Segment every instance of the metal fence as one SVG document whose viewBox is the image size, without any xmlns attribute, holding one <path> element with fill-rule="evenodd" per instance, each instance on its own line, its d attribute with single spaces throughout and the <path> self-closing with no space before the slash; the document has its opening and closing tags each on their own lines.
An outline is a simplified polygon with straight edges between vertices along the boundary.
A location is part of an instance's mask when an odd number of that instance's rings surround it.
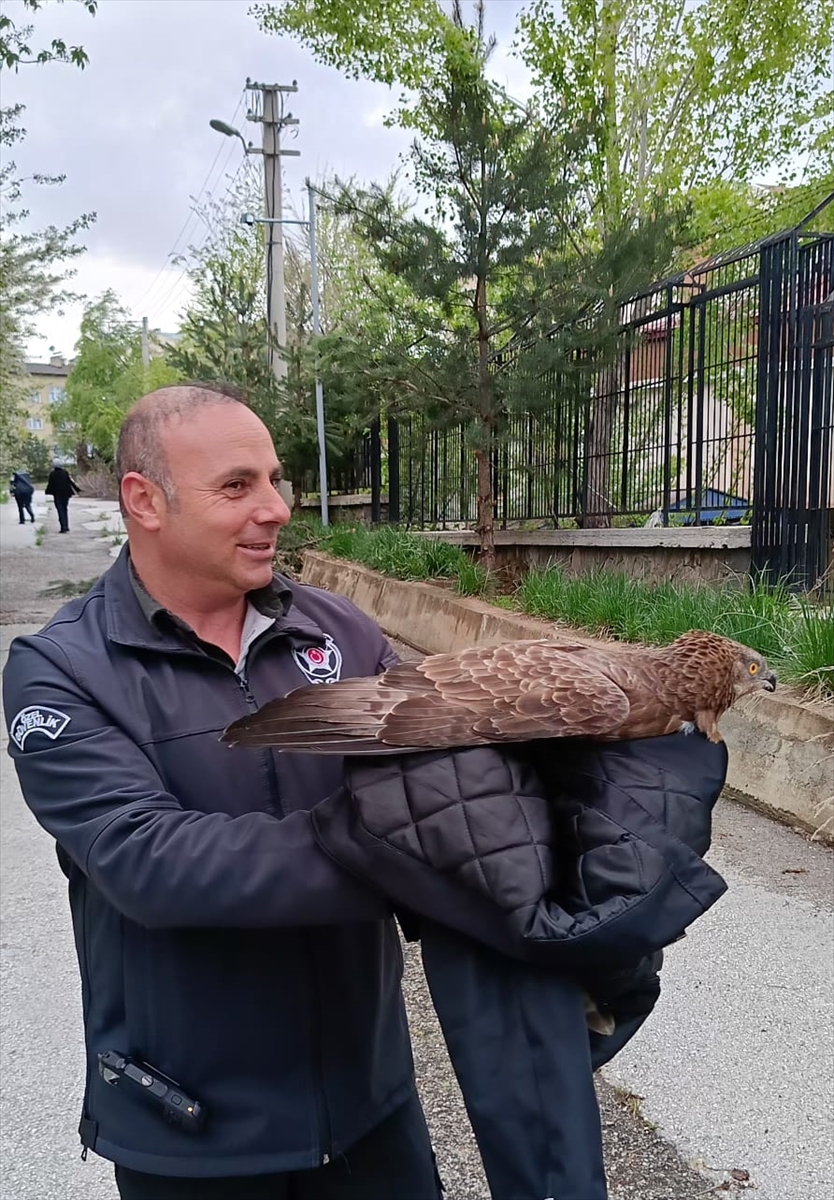
<svg viewBox="0 0 834 1200">
<path fill-rule="evenodd" d="M 834 233 L 807 233 L 807 221 L 785 233 L 717 257 L 656 285 L 624 306 L 613 368 L 541 378 L 546 401 L 537 411 L 509 415 L 495 438 L 492 461 L 496 516 L 503 527 L 528 522 L 568 525 L 751 523 L 754 566 L 809 588 L 829 566 L 834 490 Z M 368 437 L 367 477 L 379 508 L 380 488 L 387 483 L 390 519 L 415 527 L 457 525 L 475 520 L 477 489 L 475 461 L 465 425 L 437 428 L 416 414 Z M 833 195 L 811 215 L 816 218 L 834 199 Z"/>
</svg>

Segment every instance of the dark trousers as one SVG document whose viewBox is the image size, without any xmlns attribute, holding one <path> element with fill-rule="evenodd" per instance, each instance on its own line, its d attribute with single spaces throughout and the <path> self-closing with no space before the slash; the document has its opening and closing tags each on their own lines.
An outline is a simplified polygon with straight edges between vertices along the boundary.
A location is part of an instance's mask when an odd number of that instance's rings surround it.
<svg viewBox="0 0 834 1200">
<path fill-rule="evenodd" d="M 327 1165 L 316 1169 L 277 1174 L 239 1177 L 179 1178 L 151 1175 L 116 1166 L 116 1179 L 121 1200 L 441 1200 L 442 1190 L 422 1109 L 416 1094 L 346 1152 Z"/>
<path fill-rule="evenodd" d="M 25 513 L 28 513 L 31 521 L 34 522 L 34 516 L 31 503 L 31 497 L 23 497 L 15 495 L 15 499 L 17 504 L 19 515 L 19 520 L 21 524 L 25 524 Z"/>
<path fill-rule="evenodd" d="M 54 502 L 59 521 L 60 531 L 65 532 L 69 531 L 69 519 L 68 514 L 69 498 L 64 498 L 54 497 Z"/>
</svg>

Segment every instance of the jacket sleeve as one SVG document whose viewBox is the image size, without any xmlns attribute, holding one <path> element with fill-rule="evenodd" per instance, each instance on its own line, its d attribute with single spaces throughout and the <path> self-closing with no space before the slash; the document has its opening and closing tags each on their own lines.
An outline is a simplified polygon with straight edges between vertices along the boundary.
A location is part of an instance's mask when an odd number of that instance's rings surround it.
<svg viewBox="0 0 834 1200">
<path fill-rule="evenodd" d="M 391 910 L 380 895 L 346 873 L 315 843 L 309 812 L 295 812 L 282 819 L 258 811 L 240 816 L 185 810 L 166 788 L 148 757 L 123 729 L 115 725 L 74 680 L 59 646 L 37 637 L 13 642 L 3 680 L 4 704 L 10 735 L 9 747 L 26 801 L 36 818 L 116 909 L 133 921 L 149 927 L 260 927 L 311 925 L 383 919 Z M 43 730 L 43 717 L 53 725 Z"/>
</svg>

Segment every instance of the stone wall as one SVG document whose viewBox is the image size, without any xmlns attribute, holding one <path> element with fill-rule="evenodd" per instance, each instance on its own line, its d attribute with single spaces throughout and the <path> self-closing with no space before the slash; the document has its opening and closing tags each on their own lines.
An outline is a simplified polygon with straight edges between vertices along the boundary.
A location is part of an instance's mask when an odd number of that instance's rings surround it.
<svg viewBox="0 0 834 1200">
<path fill-rule="evenodd" d="M 575 575 L 585 574 L 598 567 L 654 582 L 670 579 L 692 583 L 733 581 L 742 582 L 750 572 L 750 526 L 564 530 L 495 530 L 496 566 L 518 572 L 555 565 Z M 472 530 L 425 531 L 421 536 L 434 537 L 474 550 L 478 543 Z"/>
<path fill-rule="evenodd" d="M 328 499 L 328 513 L 331 523 L 348 522 L 358 522 L 370 525 L 372 520 L 372 505 L 370 493 L 332 495 Z M 318 497 L 303 497 L 302 508 L 315 514 L 320 514 L 321 505 Z M 388 506 L 388 495 L 382 495 L 380 505 L 380 521 L 387 522 Z"/>
</svg>

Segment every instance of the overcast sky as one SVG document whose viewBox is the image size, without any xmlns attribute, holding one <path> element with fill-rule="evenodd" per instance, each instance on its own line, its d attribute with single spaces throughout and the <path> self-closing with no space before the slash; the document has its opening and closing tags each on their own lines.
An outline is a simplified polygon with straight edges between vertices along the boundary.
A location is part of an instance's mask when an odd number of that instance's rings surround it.
<svg viewBox="0 0 834 1200">
<path fill-rule="evenodd" d="M 14 153 L 20 175 L 42 172 L 67 175 L 61 188 L 28 188 L 31 227 L 67 223 L 83 211 L 96 210 L 99 219 L 84 237 L 88 251 L 78 262 L 76 289 L 92 297 L 111 287 L 139 321 L 143 315 L 164 332 L 176 329 L 188 288 L 181 267 L 170 265 L 170 255 L 203 238 L 200 219 L 189 215 L 192 200 L 208 182 L 208 192 L 222 196 L 244 153 L 238 139 L 224 138 L 207 126 L 211 116 L 231 121 L 258 145 L 261 128 L 245 120 L 245 103 L 238 109 L 247 76 L 260 82 L 298 83 L 299 91 L 288 103 L 300 123 L 297 140 L 288 144 L 302 151 L 300 159 L 285 158 L 285 187 L 298 197 L 305 178 L 329 170 L 367 180 L 385 180 L 409 140 L 401 131 L 384 129 L 381 118 L 393 105 L 384 86 L 347 80 L 318 64 L 292 40 L 261 33 L 249 10 L 251 0 L 100 0 L 97 16 L 90 18 L 80 4 L 49 5 L 37 13 L 33 49 L 57 36 L 85 47 L 91 61 L 84 72 L 62 64 L 23 67 L 16 76 L 3 72 L 3 104 L 25 103 L 26 141 Z M 492 71 L 518 97 L 526 92 L 525 70 L 507 53 L 521 0 L 487 0 L 489 24 L 500 40 Z M 28 357 L 43 360 L 50 348 L 70 356 L 78 334 L 79 305 L 61 316 L 52 312 L 41 319 Z M 17 22 L 21 17 L 19 0 L 4 0 L 3 9 Z"/>
</svg>

